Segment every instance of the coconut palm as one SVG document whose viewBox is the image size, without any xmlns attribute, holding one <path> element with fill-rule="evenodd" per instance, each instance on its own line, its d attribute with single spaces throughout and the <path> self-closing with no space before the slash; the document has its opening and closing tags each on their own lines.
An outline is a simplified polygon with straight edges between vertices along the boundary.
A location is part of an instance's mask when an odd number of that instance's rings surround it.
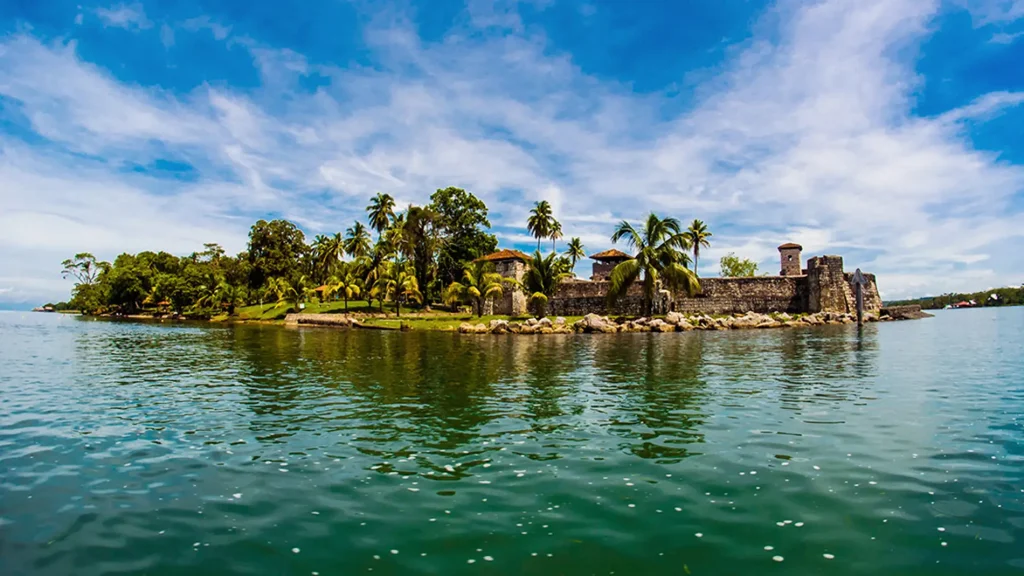
<svg viewBox="0 0 1024 576">
<path fill-rule="evenodd" d="M 374 285 L 373 291 L 377 291 L 383 298 L 390 298 L 396 305 L 396 316 L 400 316 L 402 301 L 422 302 L 422 297 L 413 268 L 407 261 L 394 261 L 388 263 L 384 272 L 379 276 Z"/>
<path fill-rule="evenodd" d="M 471 262 L 464 267 L 462 282 L 452 282 L 445 291 L 444 300 L 449 303 L 460 301 L 473 303 L 478 318 L 483 315 L 483 304 L 489 298 L 501 297 L 503 293 L 503 288 L 502 284 L 505 279 L 500 274 L 496 273 L 494 264 L 489 262 Z"/>
<path fill-rule="evenodd" d="M 692 252 L 694 256 L 694 274 L 696 275 L 698 266 L 701 246 L 706 247 L 711 246 L 708 240 L 713 234 L 707 228 L 706 224 L 702 221 L 695 218 L 688 228 L 684 233 L 691 247 Z"/>
<path fill-rule="evenodd" d="M 556 249 L 556 244 L 557 240 L 563 238 L 562 227 L 560 223 L 552 218 L 551 220 L 549 236 L 552 241 L 552 253 L 555 253 Z"/>
<path fill-rule="evenodd" d="M 534 203 L 536 204 L 530 211 L 530 215 L 527 221 L 527 227 L 530 232 L 537 240 L 537 250 L 540 250 L 541 239 L 550 237 L 552 229 L 553 216 L 550 204 L 545 200 Z"/>
<path fill-rule="evenodd" d="M 379 193 L 371 199 L 371 203 L 366 208 L 368 214 L 371 227 L 380 235 L 387 229 L 394 216 L 395 201 L 389 194 Z"/>
<path fill-rule="evenodd" d="M 225 281 L 221 281 L 216 290 L 215 299 L 222 307 L 226 308 L 229 316 L 234 314 L 236 307 L 244 305 L 246 293 L 243 287 L 230 284 Z"/>
<path fill-rule="evenodd" d="M 346 230 L 346 234 L 343 246 L 345 252 L 355 259 L 360 259 L 368 255 L 371 247 L 371 239 L 369 233 L 366 228 L 362 223 L 357 221 L 354 225 Z"/>
<path fill-rule="evenodd" d="M 324 296 L 329 299 L 335 294 L 341 294 L 345 303 L 344 311 L 348 312 L 348 301 L 353 298 L 360 296 L 362 292 L 362 286 L 357 274 L 356 266 L 352 265 L 342 267 L 337 274 L 331 277 L 328 281 Z"/>
<path fill-rule="evenodd" d="M 538 250 L 528 263 L 527 268 L 520 282 L 513 282 L 526 292 L 537 316 L 545 317 L 548 300 L 553 296 L 560 283 L 571 276 L 569 260 L 553 252 L 544 258 Z"/>
<path fill-rule="evenodd" d="M 670 217 L 663 219 L 651 212 L 639 231 L 628 222 L 624 221 L 619 224 L 611 238 L 613 244 L 623 239 L 636 255 L 633 259 L 618 264 L 611 273 L 608 295 L 609 305 L 624 296 L 632 284 L 643 276 L 643 311 L 646 316 L 651 314 L 659 280 L 672 290 L 684 289 L 691 296 L 699 292 L 699 283 L 695 274 L 688 269 L 689 257 L 686 253 L 690 246 L 678 220 Z"/>
<path fill-rule="evenodd" d="M 271 280 L 272 289 L 277 298 L 277 306 L 288 305 L 296 312 L 299 312 L 301 304 L 317 296 L 314 289 L 310 287 L 306 276 L 301 276 L 293 282 L 289 282 L 283 278 L 276 278 Z"/>
<path fill-rule="evenodd" d="M 574 237 L 570 239 L 565 256 L 570 260 L 572 268 L 574 269 L 577 261 L 586 257 L 584 250 L 584 247 L 579 237 Z"/>
</svg>

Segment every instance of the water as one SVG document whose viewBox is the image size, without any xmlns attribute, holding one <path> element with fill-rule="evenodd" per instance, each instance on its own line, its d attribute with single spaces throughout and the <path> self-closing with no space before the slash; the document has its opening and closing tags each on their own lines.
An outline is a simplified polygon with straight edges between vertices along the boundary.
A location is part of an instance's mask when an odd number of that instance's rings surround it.
<svg viewBox="0 0 1024 576">
<path fill-rule="evenodd" d="M 713 333 L 522 337 L 472 337 L 442 334 L 122 323 L 40 314 L 0 313 L 0 574 L 478 574 L 1020 574 L 1024 562 L 1024 309 L 951 311 L 923 321 L 852 327 Z"/>
</svg>

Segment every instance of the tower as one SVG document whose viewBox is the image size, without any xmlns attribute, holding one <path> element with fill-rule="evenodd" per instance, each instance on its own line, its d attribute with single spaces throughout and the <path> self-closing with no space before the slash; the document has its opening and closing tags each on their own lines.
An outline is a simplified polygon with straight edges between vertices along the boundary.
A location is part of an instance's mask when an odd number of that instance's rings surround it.
<svg viewBox="0 0 1024 576">
<path fill-rule="evenodd" d="M 802 275 L 801 256 L 802 248 L 799 244 L 791 243 L 785 243 L 778 247 L 781 259 L 781 267 L 780 276 L 797 276 Z"/>
</svg>

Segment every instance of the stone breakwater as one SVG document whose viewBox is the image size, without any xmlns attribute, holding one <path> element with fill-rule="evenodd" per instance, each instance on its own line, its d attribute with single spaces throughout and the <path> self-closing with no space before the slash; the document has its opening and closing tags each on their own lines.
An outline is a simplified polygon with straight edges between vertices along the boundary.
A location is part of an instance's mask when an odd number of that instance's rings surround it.
<svg viewBox="0 0 1024 576">
<path fill-rule="evenodd" d="M 466 334 L 565 334 L 588 333 L 656 332 L 684 332 L 696 330 L 738 330 L 847 324 L 856 322 L 856 315 L 844 313 L 822 312 L 808 315 L 792 316 L 786 313 L 766 314 L 751 312 L 723 317 L 714 317 L 706 315 L 686 315 L 672 311 L 663 318 L 617 319 L 596 314 L 589 314 L 579 321 L 570 324 L 562 317 L 554 318 L 530 319 L 523 322 L 513 322 L 497 319 L 485 324 L 462 323 L 458 332 Z M 886 314 L 866 313 L 864 317 L 865 323 L 900 319 Z"/>
</svg>

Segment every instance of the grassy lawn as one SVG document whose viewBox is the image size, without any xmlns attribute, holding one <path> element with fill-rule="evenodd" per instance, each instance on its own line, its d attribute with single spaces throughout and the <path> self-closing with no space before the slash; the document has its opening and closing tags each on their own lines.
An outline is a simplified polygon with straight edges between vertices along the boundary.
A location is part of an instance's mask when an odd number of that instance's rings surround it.
<svg viewBox="0 0 1024 576">
<path fill-rule="evenodd" d="M 474 315 L 467 314 L 435 313 L 428 316 L 403 316 L 399 318 L 392 317 L 386 318 L 370 318 L 362 320 L 362 324 L 394 328 L 399 328 L 403 323 L 411 330 L 436 331 L 457 331 L 460 324 L 467 322 L 475 325 L 479 323 L 487 325 L 492 320 L 498 319 L 509 321 L 524 321 L 532 316 L 515 317 L 495 315 L 484 316 L 479 318 Z M 567 323 L 571 324 L 583 317 L 565 317 Z"/>
<path fill-rule="evenodd" d="M 275 320 L 282 319 L 292 311 L 292 306 L 285 304 L 280 305 L 270 304 L 264 304 L 263 306 L 257 305 L 242 307 L 236 310 L 237 318 L 244 320 Z M 315 302 L 308 302 L 301 313 L 305 314 L 324 313 L 345 313 L 345 305 L 344 301 L 319 303 Z M 356 312 L 365 313 L 380 313 L 379 304 L 360 300 L 349 300 L 348 309 L 350 313 Z M 385 302 L 384 309 L 387 313 L 394 313 L 394 304 Z"/>
</svg>

